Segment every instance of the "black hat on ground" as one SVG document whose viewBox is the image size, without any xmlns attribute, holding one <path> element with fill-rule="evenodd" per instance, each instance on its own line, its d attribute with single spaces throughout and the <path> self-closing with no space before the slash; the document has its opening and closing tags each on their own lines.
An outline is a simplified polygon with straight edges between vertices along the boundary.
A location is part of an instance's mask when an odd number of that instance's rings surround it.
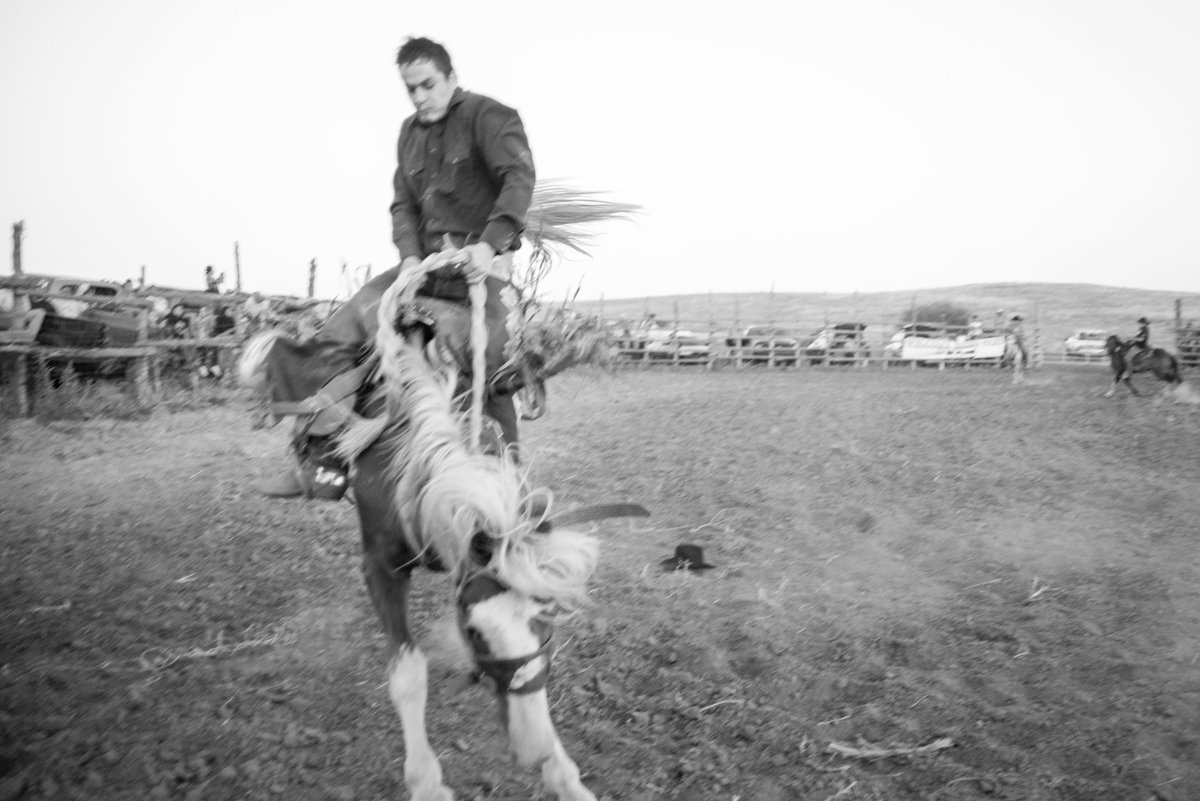
<svg viewBox="0 0 1200 801">
<path fill-rule="evenodd" d="M 676 570 L 683 569 L 695 571 L 710 569 L 716 567 L 705 562 L 702 547 L 691 544 L 681 544 L 676 546 L 673 556 L 661 561 L 659 565 L 668 570 Z"/>
</svg>

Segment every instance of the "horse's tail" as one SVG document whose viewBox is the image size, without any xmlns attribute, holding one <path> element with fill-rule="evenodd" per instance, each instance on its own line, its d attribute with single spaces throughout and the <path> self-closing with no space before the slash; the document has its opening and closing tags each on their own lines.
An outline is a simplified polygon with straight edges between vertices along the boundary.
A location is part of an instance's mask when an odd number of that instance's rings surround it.
<svg viewBox="0 0 1200 801">
<path fill-rule="evenodd" d="M 1174 355 L 1168 353 L 1168 362 L 1169 368 L 1166 376 L 1168 383 L 1174 385 L 1183 384 L 1181 363 Z"/>
<path fill-rule="evenodd" d="M 267 355 L 275 341 L 285 337 L 286 333 L 277 329 L 273 329 L 258 333 L 249 340 L 243 348 L 242 354 L 238 361 L 237 374 L 239 382 L 244 386 L 259 390 L 264 389 L 267 380 L 266 369 Z"/>
</svg>

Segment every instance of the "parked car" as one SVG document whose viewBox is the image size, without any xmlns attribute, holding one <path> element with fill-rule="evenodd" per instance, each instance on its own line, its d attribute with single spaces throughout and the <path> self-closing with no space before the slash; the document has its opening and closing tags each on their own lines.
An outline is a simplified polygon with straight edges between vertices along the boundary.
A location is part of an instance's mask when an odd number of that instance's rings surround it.
<svg viewBox="0 0 1200 801">
<path fill-rule="evenodd" d="M 39 277 L 36 285 L 29 289 L 28 294 L 33 308 L 45 310 L 46 314 L 37 335 L 37 341 L 49 345 L 84 347 L 131 345 L 138 340 L 139 309 L 145 305 L 129 288 L 114 282 L 51 276 Z"/>
<path fill-rule="evenodd" d="M 1063 342 L 1066 358 L 1092 358 L 1103 357 L 1107 353 L 1105 343 L 1109 332 L 1095 329 L 1083 329 L 1074 332 Z"/>
<path fill-rule="evenodd" d="M 869 352 L 865 335 L 867 324 L 851 322 L 828 326 L 818 331 L 804 349 L 804 354 L 811 364 L 852 364 L 866 356 Z"/>
<path fill-rule="evenodd" d="M 651 314 L 639 321 L 634 322 L 624 319 L 609 322 L 608 326 L 621 355 L 627 358 L 637 360 L 647 356 L 648 352 L 661 352 L 674 330 Z"/>
<path fill-rule="evenodd" d="M 644 351 L 647 359 L 669 359 L 692 363 L 707 363 L 711 354 L 711 346 L 707 339 L 691 331 L 679 329 L 671 331 L 664 336 L 657 336 L 646 342 Z"/>
<path fill-rule="evenodd" d="M 799 340 L 786 330 L 770 326 L 762 325 L 747 327 L 735 343 L 739 350 L 743 362 L 789 365 L 795 364 L 799 351 Z"/>
</svg>

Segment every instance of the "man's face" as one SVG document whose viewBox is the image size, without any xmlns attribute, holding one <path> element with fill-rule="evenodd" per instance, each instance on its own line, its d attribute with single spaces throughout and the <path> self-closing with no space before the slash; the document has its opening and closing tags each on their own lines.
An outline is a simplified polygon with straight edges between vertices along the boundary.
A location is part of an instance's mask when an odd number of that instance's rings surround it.
<svg viewBox="0 0 1200 801">
<path fill-rule="evenodd" d="M 443 118 L 447 113 L 450 101 L 457 86 L 457 78 L 453 70 L 447 75 L 442 73 L 431 61 L 423 60 L 400 66 L 400 74 L 420 120 L 426 123 L 433 123 Z"/>
</svg>

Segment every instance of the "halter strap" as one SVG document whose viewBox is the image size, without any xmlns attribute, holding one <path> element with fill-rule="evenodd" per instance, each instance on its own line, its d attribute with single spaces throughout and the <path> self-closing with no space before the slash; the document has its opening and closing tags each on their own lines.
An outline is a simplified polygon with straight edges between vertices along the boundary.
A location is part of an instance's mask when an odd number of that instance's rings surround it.
<svg viewBox="0 0 1200 801">
<path fill-rule="evenodd" d="M 539 649 L 520 657 L 502 658 L 480 653 L 473 646 L 470 653 L 476 664 L 476 676 L 490 679 L 497 693 L 519 695 L 532 693 L 545 688 L 548 684 L 550 668 L 550 647 L 553 629 L 549 627 Z M 476 578 L 485 577 L 506 591 L 510 588 L 490 571 L 485 568 L 477 567 L 463 572 L 457 581 L 456 594 L 460 599 L 465 586 Z M 545 657 L 545 667 L 522 684 L 512 687 L 520 669 L 539 657 Z M 458 611 L 459 627 L 463 626 L 465 610 L 460 606 Z"/>
</svg>

